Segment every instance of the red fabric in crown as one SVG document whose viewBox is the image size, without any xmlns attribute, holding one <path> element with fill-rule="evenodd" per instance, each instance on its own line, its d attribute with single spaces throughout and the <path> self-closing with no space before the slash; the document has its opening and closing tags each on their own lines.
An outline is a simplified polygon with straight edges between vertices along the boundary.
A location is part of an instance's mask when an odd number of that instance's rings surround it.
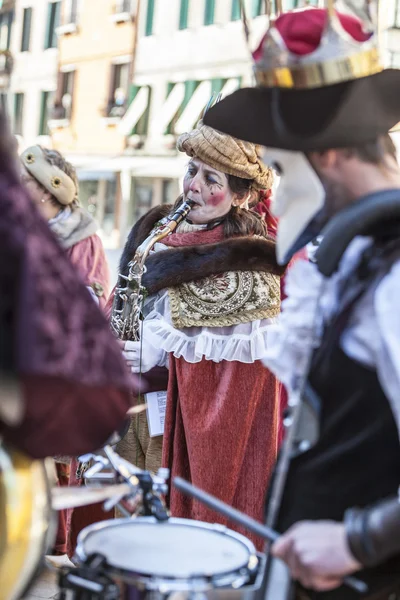
<svg viewBox="0 0 400 600">
<path fill-rule="evenodd" d="M 308 54 L 315 51 L 320 44 L 327 17 L 327 13 L 326 9 L 305 9 L 305 10 L 289 12 L 279 16 L 275 23 L 275 27 L 279 32 L 285 44 L 289 51 L 300 56 Z M 362 22 L 356 17 L 337 12 L 338 17 L 344 30 L 356 41 L 361 42 L 368 40 L 371 34 L 364 31 Z M 253 54 L 254 61 L 261 60 L 264 42 L 269 33 L 267 32 L 256 51 Z"/>
</svg>

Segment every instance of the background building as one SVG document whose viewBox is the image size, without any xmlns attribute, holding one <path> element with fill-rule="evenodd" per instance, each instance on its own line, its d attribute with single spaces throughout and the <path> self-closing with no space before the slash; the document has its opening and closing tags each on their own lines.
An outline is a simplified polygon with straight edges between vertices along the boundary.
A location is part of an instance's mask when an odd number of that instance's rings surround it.
<svg viewBox="0 0 400 600">
<path fill-rule="evenodd" d="M 252 32 L 249 46 L 244 37 L 239 0 L 6 0 L 0 1 L 0 50 L 10 48 L 14 57 L 9 108 L 21 148 L 37 143 L 58 148 L 77 167 L 83 203 L 100 223 L 103 241 L 116 259 L 132 224 L 153 205 L 173 202 L 179 194 L 187 158 L 176 151 L 176 141 L 179 134 L 194 127 L 212 94 L 227 94 L 242 86 L 251 85 L 253 80 L 250 48 L 255 49 L 267 27 L 266 0 L 244 0 Z M 400 0 L 381 1 L 382 37 L 386 65 L 400 67 Z M 306 0 L 283 0 L 285 10 L 302 6 Z M 7 77 L 3 78 L 0 63 L 0 99 L 4 102 Z M 311 0 L 310 4 L 323 5 L 323 0 Z M 393 136 L 399 146 L 399 133 Z"/>
<path fill-rule="evenodd" d="M 178 153 L 175 148 L 177 137 L 195 126 L 212 94 L 229 94 L 241 86 L 251 85 L 253 81 L 251 53 L 244 36 L 239 0 L 141 0 L 138 24 L 138 38 L 130 106 L 119 127 L 128 137 L 128 153 L 132 154 L 131 173 L 131 199 L 128 212 L 128 223 L 134 222 L 153 205 L 175 201 L 180 191 L 180 181 L 184 173 L 187 157 Z M 255 49 L 267 28 L 266 0 L 246 0 L 246 8 L 251 30 L 250 48 Z M 285 8 L 293 8 L 297 0 L 285 0 Z"/>
<path fill-rule="evenodd" d="M 129 93 L 134 57 L 137 5 L 136 0 L 66 0 L 62 3 L 60 24 L 57 28 L 59 51 L 57 86 L 50 125 L 53 146 L 63 152 L 78 169 L 81 200 L 100 223 L 102 237 L 108 247 L 120 246 L 121 196 L 121 173 L 124 169 L 124 153 L 127 140 L 119 125 L 129 103 Z"/>
<path fill-rule="evenodd" d="M 57 59 L 58 55 L 56 30 L 59 20 L 61 2 L 57 0 L 18 0 L 15 6 L 15 21 L 11 41 L 11 49 L 14 59 L 14 67 L 11 86 L 11 113 L 13 117 L 14 131 L 18 136 L 21 151 L 28 146 L 37 143 L 47 146 L 51 145 L 48 126 L 49 113 L 56 89 L 57 77 Z"/>
<path fill-rule="evenodd" d="M 190 129 L 196 124 L 212 94 L 230 93 L 240 86 L 250 84 L 252 77 L 250 55 L 244 38 L 242 24 L 240 20 L 240 2 L 233 0 L 142 0 L 138 25 L 138 37 L 133 84 L 131 94 L 132 102 L 121 124 L 121 128 L 128 137 L 128 151 L 132 156 L 131 174 L 132 178 L 131 196 L 133 200 L 130 204 L 128 218 L 130 222 L 135 221 L 154 204 L 176 201 L 180 188 L 179 180 L 183 177 L 187 157 L 177 153 L 175 146 L 179 134 Z M 266 22 L 262 15 L 266 2 L 249 0 L 249 16 L 254 17 L 251 30 L 261 35 Z"/>
<path fill-rule="evenodd" d="M 4 52 L 1 56 L 0 65 L 0 101 L 3 108 L 9 111 L 11 107 L 9 100 L 10 79 L 9 75 L 11 70 L 12 62 L 9 58 L 7 60 L 7 53 L 10 49 L 11 41 L 11 36 L 14 24 L 15 0 L 2 0 L 0 3 L 0 51 Z"/>
</svg>

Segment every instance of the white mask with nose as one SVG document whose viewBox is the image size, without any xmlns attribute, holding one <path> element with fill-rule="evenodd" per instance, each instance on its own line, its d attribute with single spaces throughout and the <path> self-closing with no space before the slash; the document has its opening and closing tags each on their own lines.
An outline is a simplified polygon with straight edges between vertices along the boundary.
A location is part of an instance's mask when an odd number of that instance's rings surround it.
<svg viewBox="0 0 400 600">
<path fill-rule="evenodd" d="M 279 184 L 274 195 L 272 209 L 273 214 L 278 218 L 277 243 L 277 259 L 279 264 L 285 264 L 291 257 L 289 253 L 304 230 L 323 206 L 325 201 L 325 191 L 322 183 L 304 154 L 300 152 L 269 148 L 264 148 L 263 157 L 263 162 L 274 169 L 280 177 Z"/>
</svg>

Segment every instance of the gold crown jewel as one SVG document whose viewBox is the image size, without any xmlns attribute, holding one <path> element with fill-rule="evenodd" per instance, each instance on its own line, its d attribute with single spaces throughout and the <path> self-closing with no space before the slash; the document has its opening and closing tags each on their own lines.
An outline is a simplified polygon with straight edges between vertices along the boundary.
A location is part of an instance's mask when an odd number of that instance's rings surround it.
<svg viewBox="0 0 400 600">
<path fill-rule="evenodd" d="M 327 10 L 326 22 L 318 49 L 308 54 L 299 55 L 291 52 L 287 47 L 278 29 L 272 23 L 263 41 L 260 56 L 254 66 L 255 77 L 258 85 L 262 87 L 275 87 L 299 89 L 307 89 L 331 85 L 372 75 L 384 70 L 380 60 L 377 42 L 377 37 L 372 31 L 369 38 L 365 41 L 360 42 L 355 39 L 344 29 L 336 12 L 333 7 Z M 291 12 L 298 13 L 316 9 L 308 7 Z"/>
</svg>

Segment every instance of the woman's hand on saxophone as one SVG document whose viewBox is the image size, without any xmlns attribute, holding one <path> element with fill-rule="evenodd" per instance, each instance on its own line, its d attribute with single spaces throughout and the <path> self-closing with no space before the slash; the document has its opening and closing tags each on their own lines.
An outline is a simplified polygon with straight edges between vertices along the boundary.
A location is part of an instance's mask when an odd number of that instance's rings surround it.
<svg viewBox="0 0 400 600">
<path fill-rule="evenodd" d="M 128 365 L 133 373 L 146 373 L 156 366 L 164 366 L 165 353 L 161 348 L 156 348 L 144 340 L 139 341 L 130 341 L 122 342 L 123 350 L 123 355 Z"/>
</svg>

